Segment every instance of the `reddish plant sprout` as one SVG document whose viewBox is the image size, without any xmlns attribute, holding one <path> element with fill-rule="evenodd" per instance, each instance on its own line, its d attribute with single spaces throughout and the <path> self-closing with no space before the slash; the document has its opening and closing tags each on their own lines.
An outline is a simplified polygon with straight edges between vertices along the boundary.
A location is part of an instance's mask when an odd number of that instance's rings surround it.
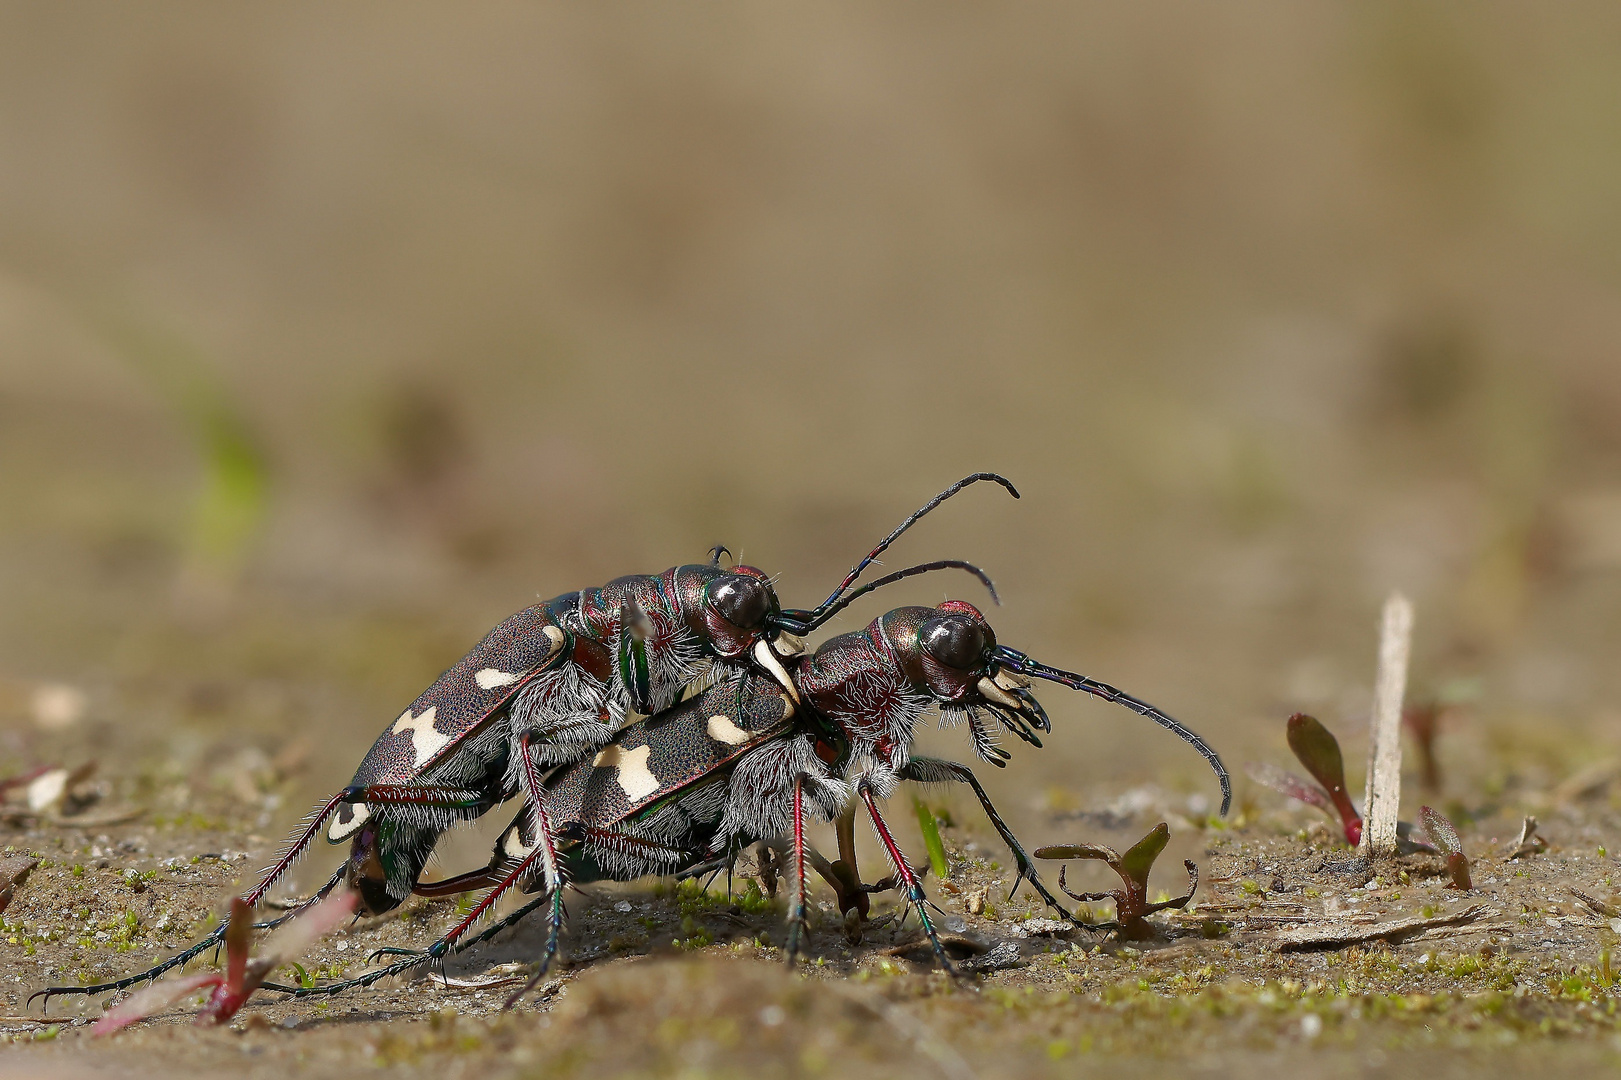
<svg viewBox="0 0 1621 1080">
<path fill-rule="evenodd" d="M 1093 859 L 1105 862 L 1122 879 L 1123 889 L 1093 893 L 1078 893 L 1068 890 L 1062 866 L 1058 878 L 1060 888 L 1072 898 L 1085 902 L 1113 900 L 1116 910 L 1116 921 L 1102 926 L 1116 928 L 1122 938 L 1138 940 L 1154 937 L 1156 930 L 1146 917 L 1166 908 L 1183 909 L 1190 902 L 1198 885 L 1198 869 L 1192 861 L 1183 861 L 1191 883 L 1185 895 L 1151 904 L 1147 899 L 1148 878 L 1154 862 L 1170 840 L 1168 826 L 1162 822 L 1123 855 L 1104 845 L 1079 844 L 1044 847 L 1033 852 L 1036 858 L 1047 860 Z"/>
<path fill-rule="evenodd" d="M 1419 814 L 1420 823 L 1431 845 L 1443 856 L 1447 870 L 1452 879 L 1451 887 L 1463 890 L 1472 889 L 1469 860 L 1462 850 L 1462 844 L 1456 829 L 1447 817 L 1428 806 L 1421 806 Z"/>
<path fill-rule="evenodd" d="M 14 776 L 0 779 L 0 797 L 11 789 L 25 787 L 38 778 L 58 768 L 54 765 L 43 765 Z"/>
<path fill-rule="evenodd" d="M 1315 786 L 1303 778 L 1268 764 L 1250 762 L 1245 769 L 1252 780 L 1292 798 L 1316 807 L 1333 816 L 1337 813 L 1347 842 L 1354 847 L 1361 843 L 1362 818 L 1349 798 L 1345 784 L 1343 758 L 1337 739 L 1316 718 L 1298 712 L 1287 720 L 1287 741 L 1296 757 L 1321 787 Z"/>
<path fill-rule="evenodd" d="M 1403 709 L 1402 722 L 1412 736 L 1419 755 L 1421 780 L 1426 790 L 1433 793 L 1440 791 L 1441 781 L 1439 766 L 1434 747 L 1439 730 L 1439 723 L 1443 708 L 1440 703 L 1432 700 L 1410 704 Z"/>
<path fill-rule="evenodd" d="M 272 971 L 302 955 L 314 942 L 349 918 L 357 906 L 357 894 L 347 891 L 331 896 L 301 914 L 267 943 L 260 956 L 249 957 L 253 911 L 239 898 L 233 900 L 226 938 L 227 966 L 225 972 L 207 972 L 166 980 L 146 987 L 103 1016 L 92 1028 L 94 1035 L 111 1035 L 135 1022 L 157 1014 L 193 992 L 211 987 L 212 993 L 197 1016 L 196 1024 L 222 1025 L 229 1022 Z"/>
</svg>

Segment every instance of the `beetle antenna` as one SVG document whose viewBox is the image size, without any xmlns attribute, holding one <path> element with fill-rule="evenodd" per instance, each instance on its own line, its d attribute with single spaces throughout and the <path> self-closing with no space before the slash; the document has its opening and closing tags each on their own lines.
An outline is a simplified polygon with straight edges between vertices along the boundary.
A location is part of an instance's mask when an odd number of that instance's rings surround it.
<svg viewBox="0 0 1621 1080">
<path fill-rule="evenodd" d="M 858 563 L 821 606 L 814 610 L 818 613 L 833 604 L 854 582 L 868 566 L 878 558 L 891 544 L 920 519 L 963 489 L 979 481 L 989 480 L 1001 485 L 1016 499 L 1020 498 L 1019 492 L 1009 480 L 999 474 L 988 472 L 979 472 L 966 477 L 942 491 L 907 518 Z"/>
<path fill-rule="evenodd" d="M 840 611 L 867 593 L 907 578 L 942 569 L 961 569 L 975 576 L 987 589 L 994 603 L 999 606 L 1001 602 L 993 581 L 985 571 L 973 564 L 962 560 L 949 559 L 920 564 L 897 571 L 846 594 L 836 602 L 823 605 L 816 610 L 785 609 L 775 621 L 778 628 L 796 634 L 805 634 L 824 624 Z"/>
<path fill-rule="evenodd" d="M 995 660 L 1017 673 L 1040 678 L 1086 692 L 1121 705 L 1150 719 L 1174 733 L 1195 748 L 1211 765 L 1219 781 L 1223 796 L 1220 814 L 1226 816 L 1231 802 L 1231 783 L 1229 774 L 1216 751 L 1199 735 L 1159 709 L 1112 686 L 1087 677 L 1043 664 L 1018 651 L 999 645 L 993 653 Z"/>
</svg>

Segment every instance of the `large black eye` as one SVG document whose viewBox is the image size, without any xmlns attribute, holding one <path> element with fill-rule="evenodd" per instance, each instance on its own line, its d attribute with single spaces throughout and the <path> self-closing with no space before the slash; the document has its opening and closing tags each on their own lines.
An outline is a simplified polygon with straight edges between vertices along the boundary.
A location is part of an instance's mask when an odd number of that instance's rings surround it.
<svg viewBox="0 0 1621 1080">
<path fill-rule="evenodd" d="M 960 615 L 946 615 L 928 619 L 920 629 L 920 639 L 923 649 L 933 658 L 947 667 L 959 670 L 972 670 L 981 664 L 986 643 L 983 629 L 975 621 Z"/>
<path fill-rule="evenodd" d="M 732 625 L 741 628 L 754 628 L 762 625 L 770 607 L 770 595 L 765 583 L 751 577 L 728 575 L 712 581 L 706 588 L 708 600 L 718 613 Z"/>
</svg>

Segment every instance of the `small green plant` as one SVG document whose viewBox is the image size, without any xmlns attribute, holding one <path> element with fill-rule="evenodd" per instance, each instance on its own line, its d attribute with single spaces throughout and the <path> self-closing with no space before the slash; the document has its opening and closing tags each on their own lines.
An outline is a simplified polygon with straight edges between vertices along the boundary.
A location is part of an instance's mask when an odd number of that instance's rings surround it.
<svg viewBox="0 0 1621 1080">
<path fill-rule="evenodd" d="M 1363 823 L 1348 795 L 1345 783 L 1343 757 L 1336 738 L 1316 718 L 1297 712 L 1287 720 L 1287 741 L 1296 757 L 1318 783 L 1319 787 L 1294 774 L 1266 763 L 1249 763 L 1245 770 L 1252 780 L 1292 798 L 1318 808 L 1332 816 L 1338 815 L 1347 842 L 1354 847 L 1360 843 Z"/>
<path fill-rule="evenodd" d="M 1419 813 L 1420 823 L 1430 844 L 1443 856 L 1448 872 L 1452 879 L 1451 887 L 1463 890 L 1472 889 L 1469 860 L 1463 851 L 1461 841 L 1455 828 L 1448 818 L 1428 806 L 1422 806 Z"/>
<path fill-rule="evenodd" d="M 929 857 L 931 867 L 938 879 L 945 880 L 949 875 L 949 866 L 935 816 L 920 797 L 914 796 L 913 801 L 919 825 Z"/>
<path fill-rule="evenodd" d="M 1198 884 L 1198 869 L 1192 861 L 1183 861 L 1190 879 L 1190 887 L 1184 895 L 1154 903 L 1147 901 L 1148 878 L 1154 862 L 1170 840 L 1168 827 L 1163 821 L 1123 855 L 1106 846 L 1086 844 L 1043 847 L 1034 852 L 1036 858 L 1059 861 L 1089 859 L 1104 861 L 1122 879 L 1123 889 L 1093 893 L 1076 893 L 1068 890 L 1063 867 L 1059 868 L 1059 885 L 1068 896 L 1083 902 L 1111 899 L 1116 905 L 1116 920 L 1112 925 L 1124 939 L 1140 940 L 1154 936 L 1155 930 L 1145 917 L 1166 908 L 1182 909 L 1191 901 Z"/>
</svg>

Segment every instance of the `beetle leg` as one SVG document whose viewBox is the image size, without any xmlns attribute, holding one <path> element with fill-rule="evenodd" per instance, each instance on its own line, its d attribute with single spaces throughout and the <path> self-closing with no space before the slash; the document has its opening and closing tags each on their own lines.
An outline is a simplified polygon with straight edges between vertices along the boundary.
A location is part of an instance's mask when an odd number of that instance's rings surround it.
<svg viewBox="0 0 1621 1080">
<path fill-rule="evenodd" d="M 954 780 L 968 784 L 972 788 L 994 828 L 1009 848 L 1015 861 L 1018 876 L 1009 895 L 1010 901 L 1020 881 L 1025 879 L 1040 894 L 1045 903 L 1069 920 L 1074 921 L 1074 915 L 1061 904 L 1042 881 L 1032 861 L 1017 838 L 1001 817 L 970 767 L 957 762 L 916 756 L 898 774 L 904 779 L 926 783 Z"/>
<path fill-rule="evenodd" d="M 544 961 L 547 966 L 557 951 L 562 919 L 561 878 L 555 844 L 556 840 L 533 755 L 530 751 L 530 738 L 527 734 L 519 739 L 524 765 L 523 775 L 527 798 L 526 811 L 534 817 L 535 843 L 520 861 L 505 857 L 500 844 L 489 867 L 440 882 L 418 885 L 413 890 L 422 895 L 447 895 L 489 886 L 491 891 L 482 898 L 461 922 L 422 951 L 382 950 L 371 955 L 414 955 L 424 960 L 443 958 L 468 930 L 488 913 L 497 900 L 509 889 L 520 882 L 539 862 L 547 891 L 555 896 Z"/>
<path fill-rule="evenodd" d="M 479 805 L 485 798 L 473 791 L 410 785 L 355 785 L 344 789 L 319 806 L 254 888 L 241 899 L 251 908 L 256 907 L 273 886 L 305 853 L 324 824 L 339 807 L 347 804 L 386 805 L 430 805 L 462 808 Z M 89 995 L 121 990 L 154 979 L 224 941 L 230 922 L 228 917 L 215 930 L 195 944 L 157 965 L 124 979 L 85 986 L 45 988 L 29 998 L 44 997 L 47 1006 L 51 997 L 70 994 Z M 347 867 L 338 871 L 328 883 L 305 903 L 265 925 L 278 925 L 326 895 L 343 879 Z"/>
<path fill-rule="evenodd" d="M 489 866 L 444 879 L 428 882 L 418 882 L 413 885 L 413 891 L 416 895 L 429 898 L 440 898 L 497 886 L 515 864 L 511 861 L 497 857 Z"/>
<path fill-rule="evenodd" d="M 806 775 L 802 772 L 795 775 L 792 808 L 793 843 L 792 848 L 791 889 L 789 904 L 788 934 L 785 949 L 787 961 L 791 965 L 795 963 L 801 951 L 801 937 L 808 932 L 806 863 L 806 847 L 804 829 L 803 786 Z"/>
<path fill-rule="evenodd" d="M 848 917 L 850 911 L 855 910 L 861 920 L 869 916 L 870 904 L 866 890 L 861 884 L 857 861 L 854 832 L 856 805 L 851 801 L 835 820 L 839 857 L 832 868 L 839 881 L 833 886 L 837 892 L 842 914 Z"/>
<path fill-rule="evenodd" d="M 536 852 L 541 853 L 543 869 L 552 900 L 548 917 L 546 945 L 538 966 L 527 982 L 504 1003 L 503 1009 L 510 1009 L 544 977 L 557 953 L 565 914 L 562 898 L 563 883 L 555 848 L 555 838 L 545 803 L 545 795 L 533 756 L 529 751 L 529 738 L 526 734 L 520 741 L 523 755 L 525 784 L 536 819 Z"/>
<path fill-rule="evenodd" d="M 146 981 L 154 980 L 171 969 L 182 966 L 209 948 L 223 943 L 229 924 L 228 918 L 216 929 L 192 946 L 152 967 L 135 975 L 111 982 L 86 986 L 66 987 L 49 987 L 36 993 L 29 998 L 30 1003 L 37 997 L 45 998 L 43 1008 L 48 1008 L 50 997 L 71 994 L 92 995 L 110 991 L 121 991 Z M 276 927 L 291 919 L 324 897 L 343 880 L 344 869 L 340 868 L 325 885 L 303 903 L 289 910 L 277 918 L 253 924 L 255 929 L 268 929 Z"/>
<path fill-rule="evenodd" d="M 927 899 L 916 875 L 900 850 L 887 824 L 879 811 L 871 785 L 864 779 L 857 782 L 857 791 L 867 808 L 874 830 L 888 855 L 908 901 L 917 912 L 939 962 L 948 973 L 955 975 L 956 970 L 943 948 L 927 910 Z"/>
</svg>

